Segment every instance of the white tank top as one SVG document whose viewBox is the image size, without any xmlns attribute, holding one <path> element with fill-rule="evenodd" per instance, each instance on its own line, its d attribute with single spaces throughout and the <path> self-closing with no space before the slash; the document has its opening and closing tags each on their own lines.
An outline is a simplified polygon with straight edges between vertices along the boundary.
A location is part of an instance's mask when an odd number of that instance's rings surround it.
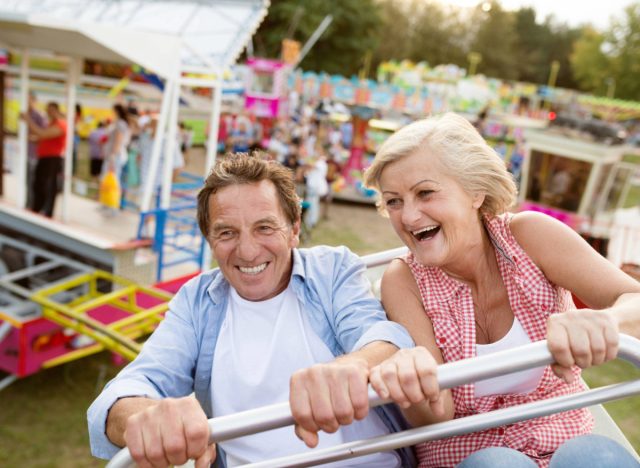
<svg viewBox="0 0 640 468">
<path fill-rule="evenodd" d="M 231 287 L 225 319 L 221 327 L 215 350 L 212 372 L 212 393 L 213 413 L 216 417 L 289 400 L 289 377 L 297 370 L 319 363 L 332 361 L 334 357 L 329 349 L 313 330 L 302 312 L 294 291 L 289 287 L 279 295 L 266 301 L 256 302 L 246 301 Z M 295 436 L 293 427 L 286 427 L 220 443 L 227 455 L 227 466 L 235 466 L 303 452 L 310 450 Z M 356 440 L 387 434 L 388 430 L 376 413 L 371 411 L 365 419 L 340 428 L 335 434 L 320 433 L 319 448 L 328 447 Z M 385 452 L 324 465 L 333 467 L 362 466 L 383 468 L 400 466 L 400 460 L 396 452 Z"/>
<path fill-rule="evenodd" d="M 479 381 L 475 383 L 475 398 L 491 395 L 506 394 L 519 394 L 528 393 L 535 390 L 544 372 L 545 367 L 539 367 L 494 378 Z M 514 315 L 513 325 L 507 334 L 501 339 L 493 343 L 487 344 L 476 344 L 476 355 L 481 356 L 486 355 L 520 346 L 532 342 L 519 321 Z"/>
</svg>

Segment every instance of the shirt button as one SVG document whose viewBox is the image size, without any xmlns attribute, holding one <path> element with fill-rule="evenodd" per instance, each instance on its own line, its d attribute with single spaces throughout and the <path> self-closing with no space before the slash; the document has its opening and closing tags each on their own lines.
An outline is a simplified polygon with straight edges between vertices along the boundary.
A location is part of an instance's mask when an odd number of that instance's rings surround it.
<svg viewBox="0 0 640 468">
<path fill-rule="evenodd" d="M 545 312 L 548 310 L 548 306 L 545 304 L 543 304 L 541 308 L 543 312 L 544 310 Z"/>
<path fill-rule="evenodd" d="M 498 405 L 502 405 L 504 402 L 504 398 L 500 396 L 499 396 L 495 399 L 495 403 Z"/>
<path fill-rule="evenodd" d="M 440 344 L 442 344 L 446 343 L 446 338 L 444 337 L 440 337 L 438 341 L 439 341 Z"/>
<path fill-rule="evenodd" d="M 497 430 L 498 435 L 504 435 L 505 431 L 503 427 L 499 427 Z"/>
</svg>

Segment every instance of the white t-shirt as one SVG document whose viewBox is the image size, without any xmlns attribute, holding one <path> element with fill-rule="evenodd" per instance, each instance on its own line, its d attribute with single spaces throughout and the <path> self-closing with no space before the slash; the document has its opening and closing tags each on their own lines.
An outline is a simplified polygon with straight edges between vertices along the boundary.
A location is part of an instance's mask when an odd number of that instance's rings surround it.
<svg viewBox="0 0 640 468">
<path fill-rule="evenodd" d="M 539 367 L 488 379 L 482 380 L 475 383 L 475 389 L 474 393 L 476 398 L 490 395 L 509 394 L 522 394 L 531 392 L 536 388 L 544 372 L 545 367 Z M 531 341 L 519 320 L 514 316 L 513 324 L 509 332 L 501 339 L 493 343 L 487 344 L 476 344 L 476 352 L 477 356 L 481 356 L 509 349 L 526 344 L 530 343 Z"/>
<path fill-rule="evenodd" d="M 289 377 L 297 370 L 319 363 L 331 361 L 335 358 L 324 342 L 316 335 L 302 311 L 293 290 L 289 287 L 275 298 L 253 303 L 242 298 L 231 287 L 225 319 L 221 327 L 216 346 L 212 372 L 212 392 L 213 414 L 217 417 L 289 400 Z M 295 435 L 293 427 L 285 427 L 220 443 L 226 453 L 228 466 L 256 462 L 298 453 L 310 450 Z M 375 412 L 371 411 L 365 419 L 341 428 L 334 434 L 320 433 L 319 447 L 329 447 L 347 442 L 387 434 L 388 430 Z M 385 452 L 329 464 L 324 466 L 361 466 L 386 468 L 400 465 L 400 460 L 396 452 Z"/>
</svg>

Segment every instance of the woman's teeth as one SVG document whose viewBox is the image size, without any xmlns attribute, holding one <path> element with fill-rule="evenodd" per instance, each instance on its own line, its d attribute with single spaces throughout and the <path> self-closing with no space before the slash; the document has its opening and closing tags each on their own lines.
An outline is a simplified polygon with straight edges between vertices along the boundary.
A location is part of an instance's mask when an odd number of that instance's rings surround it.
<svg viewBox="0 0 640 468">
<path fill-rule="evenodd" d="M 252 267 L 238 267 L 242 273 L 254 275 L 258 274 L 264 270 L 267 266 L 267 265 L 266 261 L 265 263 Z"/>
<path fill-rule="evenodd" d="M 412 231 L 412 233 L 418 240 L 422 240 L 430 238 L 434 236 L 438 231 L 440 227 L 441 226 L 430 226 L 416 231 Z"/>
</svg>

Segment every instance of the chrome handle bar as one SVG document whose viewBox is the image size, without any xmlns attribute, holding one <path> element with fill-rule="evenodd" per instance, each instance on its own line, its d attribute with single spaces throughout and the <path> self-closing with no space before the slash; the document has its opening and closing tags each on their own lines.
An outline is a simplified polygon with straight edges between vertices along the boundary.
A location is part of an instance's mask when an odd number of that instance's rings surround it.
<svg viewBox="0 0 640 468">
<path fill-rule="evenodd" d="M 426 441 L 473 432 L 559 412 L 571 410 L 633 395 L 640 393 L 640 379 L 565 396 L 558 397 L 462 418 L 374 438 L 248 465 L 252 467 L 296 467 L 308 466 L 385 451 Z M 546 366 L 554 362 L 546 341 L 540 341 L 513 349 L 445 364 L 438 366 L 437 377 L 440 388 L 444 389 L 537 367 Z M 209 420 L 210 442 L 220 442 L 242 436 L 287 426 L 294 423 L 288 402 L 284 402 Z M 640 369 L 640 340 L 626 335 L 621 335 L 618 357 L 628 361 Z M 135 466 L 128 449 L 123 447 L 108 464 L 106 468 L 127 468 Z M 382 399 L 370 388 L 369 393 L 369 406 L 374 407 L 389 402 Z"/>
</svg>

